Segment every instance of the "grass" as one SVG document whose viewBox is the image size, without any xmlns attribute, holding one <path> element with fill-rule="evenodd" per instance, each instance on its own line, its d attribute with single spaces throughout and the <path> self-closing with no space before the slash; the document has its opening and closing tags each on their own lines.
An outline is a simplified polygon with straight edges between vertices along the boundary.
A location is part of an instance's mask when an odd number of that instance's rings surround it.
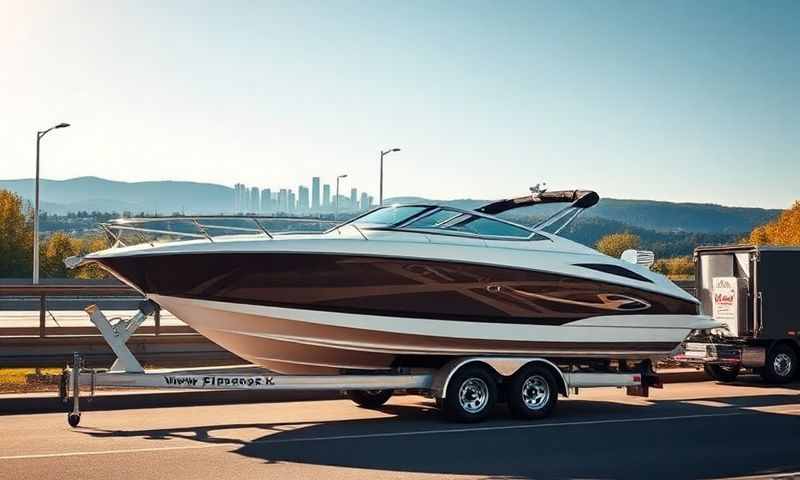
<svg viewBox="0 0 800 480">
<path fill-rule="evenodd" d="M 28 375 L 32 375 L 36 373 L 36 369 L 30 368 L 9 368 L 5 369 L 0 369 L 0 393 L 21 393 L 41 391 L 56 391 L 59 385 L 50 383 L 28 382 Z M 62 369 L 54 368 L 44 368 L 39 370 L 42 375 L 60 375 Z"/>
</svg>

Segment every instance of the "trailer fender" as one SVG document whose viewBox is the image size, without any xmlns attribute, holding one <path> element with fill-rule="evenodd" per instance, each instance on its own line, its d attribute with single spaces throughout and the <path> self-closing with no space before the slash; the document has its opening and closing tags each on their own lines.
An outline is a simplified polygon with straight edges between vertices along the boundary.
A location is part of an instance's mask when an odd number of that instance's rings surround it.
<svg viewBox="0 0 800 480">
<path fill-rule="evenodd" d="M 512 376 L 522 367 L 529 364 L 540 364 L 551 370 L 559 384 L 559 390 L 562 395 L 568 396 L 567 381 L 562 371 L 552 362 L 543 358 L 496 357 L 472 357 L 453 360 L 437 371 L 434 375 L 431 389 L 437 397 L 444 398 L 451 378 L 460 368 L 468 364 L 475 363 L 479 363 L 488 367 L 502 377 L 507 378 Z"/>
</svg>

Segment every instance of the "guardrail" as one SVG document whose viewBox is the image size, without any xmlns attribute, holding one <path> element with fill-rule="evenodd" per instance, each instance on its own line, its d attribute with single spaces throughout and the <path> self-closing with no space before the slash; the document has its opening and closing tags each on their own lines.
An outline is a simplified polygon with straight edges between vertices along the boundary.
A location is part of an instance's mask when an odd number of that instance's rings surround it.
<svg viewBox="0 0 800 480">
<path fill-rule="evenodd" d="M 0 302 L 12 298 L 26 303 L 30 300 L 39 306 L 38 325 L 28 326 L 16 319 L 8 326 L 0 318 L 0 367 L 32 368 L 65 365 L 76 351 L 85 352 L 91 364 L 100 367 L 107 367 L 114 359 L 113 353 L 93 325 L 82 326 L 48 326 L 48 299 L 70 300 L 79 301 L 85 299 L 85 305 L 109 299 L 118 300 L 130 299 L 132 304 L 144 299 L 140 293 L 128 286 L 115 280 L 90 281 L 67 279 L 48 279 L 37 285 L 17 280 L 0 280 Z M 198 366 L 212 364 L 242 364 L 242 360 L 201 336 L 187 325 L 162 325 L 162 316 L 160 310 L 155 311 L 153 324 L 140 327 L 130 342 L 130 347 L 140 360 L 154 366 Z"/>
<path fill-rule="evenodd" d="M 32 297 L 38 299 L 39 309 L 39 323 L 37 332 L 28 327 L 3 327 L 0 323 L 0 336 L 26 336 L 37 335 L 42 338 L 47 337 L 49 332 L 59 335 L 90 335 L 97 332 L 93 327 L 63 327 L 47 328 L 48 297 L 64 297 L 71 296 L 93 298 L 105 296 L 120 297 L 130 297 L 134 299 L 145 300 L 137 291 L 126 285 L 115 280 L 101 281 L 76 281 L 69 279 L 58 279 L 35 285 L 31 283 L 19 283 L 5 280 L 0 282 L 0 297 Z M 175 326 L 161 327 L 161 308 L 157 308 L 154 314 L 154 327 L 142 327 L 139 333 L 158 335 L 165 333 L 194 333 L 189 326 Z"/>
</svg>

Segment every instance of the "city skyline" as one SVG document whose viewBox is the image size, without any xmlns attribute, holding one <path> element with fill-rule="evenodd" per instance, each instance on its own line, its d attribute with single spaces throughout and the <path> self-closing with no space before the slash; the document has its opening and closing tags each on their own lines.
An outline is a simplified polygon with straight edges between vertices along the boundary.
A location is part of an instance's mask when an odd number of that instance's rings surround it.
<svg viewBox="0 0 800 480">
<path fill-rule="evenodd" d="M 236 183 L 233 188 L 232 204 L 234 213 L 247 213 L 251 214 L 268 213 L 331 213 L 337 210 L 343 212 L 364 211 L 376 206 L 374 196 L 364 191 L 359 191 L 357 187 L 350 187 L 349 196 L 340 191 L 338 204 L 335 195 L 331 196 L 331 184 L 321 182 L 321 177 L 314 176 L 311 180 L 311 188 L 302 184 L 298 185 L 296 191 L 291 188 L 279 188 L 274 190 L 270 187 L 249 186 L 244 183 Z"/>
</svg>

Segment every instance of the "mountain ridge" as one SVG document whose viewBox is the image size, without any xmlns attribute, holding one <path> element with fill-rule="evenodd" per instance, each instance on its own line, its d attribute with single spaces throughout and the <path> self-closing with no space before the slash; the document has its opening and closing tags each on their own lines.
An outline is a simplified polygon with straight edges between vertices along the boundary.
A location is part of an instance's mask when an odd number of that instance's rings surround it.
<svg viewBox="0 0 800 480">
<path fill-rule="evenodd" d="M 133 182 L 110 180 L 92 176 L 61 180 L 41 179 L 42 210 L 52 213 L 64 213 L 78 211 L 154 212 L 164 214 L 180 211 L 188 213 L 230 213 L 233 209 L 233 188 L 213 183 L 175 180 L 164 180 Z M 662 232 L 743 233 L 776 217 L 782 210 L 751 207 L 730 207 L 718 204 L 687 202 L 671 202 L 652 200 L 602 198 L 598 204 L 584 213 L 583 218 L 600 218 L 623 223 L 635 227 Z M 404 196 L 388 198 L 386 203 L 434 203 L 470 209 L 492 201 L 468 198 L 447 200 L 433 200 L 422 197 Z M 20 179 L 0 180 L 0 189 L 10 190 L 29 200 L 33 197 L 33 179 Z M 562 206 L 544 205 L 533 208 L 507 212 L 508 217 L 544 217 Z"/>
</svg>

